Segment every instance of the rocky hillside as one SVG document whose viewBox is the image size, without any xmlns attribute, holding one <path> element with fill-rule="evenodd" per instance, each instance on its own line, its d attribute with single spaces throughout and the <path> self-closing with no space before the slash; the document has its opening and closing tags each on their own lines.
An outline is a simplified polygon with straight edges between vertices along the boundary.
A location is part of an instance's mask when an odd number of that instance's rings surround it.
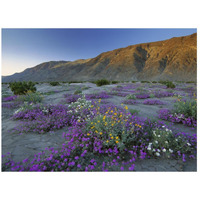
<svg viewBox="0 0 200 200">
<path fill-rule="evenodd" d="M 94 58 L 83 60 L 77 60 L 72 62 L 68 61 L 53 61 L 40 64 L 32 68 L 27 69 L 22 72 L 10 76 L 2 77 L 2 81 L 4 82 L 28 80 L 37 81 L 90 81 L 105 78 L 111 80 L 162 80 L 185 81 L 196 81 L 197 77 L 197 33 L 191 35 L 182 37 L 175 37 L 167 40 L 156 42 L 133 45 L 126 47 L 103 53 Z"/>
</svg>

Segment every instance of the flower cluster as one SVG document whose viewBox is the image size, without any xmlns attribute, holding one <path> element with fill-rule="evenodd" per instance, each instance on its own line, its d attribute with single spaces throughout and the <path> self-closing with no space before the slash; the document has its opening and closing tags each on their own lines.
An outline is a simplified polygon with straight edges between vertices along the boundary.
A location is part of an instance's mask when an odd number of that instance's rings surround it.
<svg viewBox="0 0 200 200">
<path fill-rule="evenodd" d="M 15 95 L 13 96 L 5 97 L 1 100 L 4 102 L 16 100 L 15 99 L 19 96 Z"/>
<path fill-rule="evenodd" d="M 122 97 L 125 97 L 129 94 L 127 93 L 126 93 L 118 91 L 112 91 L 108 94 Z"/>
<path fill-rule="evenodd" d="M 175 96 L 174 95 L 174 93 L 166 91 L 154 91 L 154 96 L 158 98 L 169 97 Z"/>
<path fill-rule="evenodd" d="M 126 96 L 126 99 L 134 99 L 135 101 L 136 97 L 134 94 L 130 94 Z"/>
<path fill-rule="evenodd" d="M 162 101 L 158 100 L 145 100 L 143 103 L 143 104 L 148 105 L 163 105 L 164 103 Z"/>
<path fill-rule="evenodd" d="M 18 108 L 20 104 L 21 106 L 22 102 L 11 102 L 9 103 L 2 103 L 2 107 L 4 108 L 15 109 L 13 108 Z"/>
<path fill-rule="evenodd" d="M 67 97 L 66 98 L 66 103 L 70 103 L 75 102 L 80 98 L 81 98 L 81 95 L 67 94 L 63 96 Z"/>
<path fill-rule="evenodd" d="M 126 100 L 122 101 L 123 104 L 133 105 L 139 102 L 135 101 L 137 100 L 131 99 Z"/>
<path fill-rule="evenodd" d="M 75 120 L 73 115 L 67 112 L 69 111 L 69 110 L 67 106 L 61 105 L 52 105 L 42 106 L 38 105 L 29 110 L 20 110 L 13 115 L 13 119 L 18 119 L 22 120 L 22 123 L 15 128 L 16 131 L 20 133 L 30 132 L 30 131 L 38 133 L 43 133 L 55 130 L 55 129 L 59 129 L 68 125 L 69 125 Z"/>
<path fill-rule="evenodd" d="M 194 148 L 196 144 L 195 145 L 195 141 L 192 141 L 188 136 L 188 138 L 180 134 L 173 134 L 172 131 L 164 126 L 161 127 L 163 128 L 157 128 L 154 130 L 153 131 L 152 140 L 148 145 L 148 149 L 147 147 L 148 153 L 157 157 L 163 156 L 164 157 L 170 158 L 171 156 L 175 156 L 180 157 L 181 155 L 185 155 L 186 152 L 195 153 L 196 153 L 196 148 Z"/>
<path fill-rule="evenodd" d="M 109 96 L 107 92 L 99 92 L 101 93 L 90 94 L 86 94 L 86 98 L 87 100 L 94 99 L 106 99 L 111 97 L 110 94 Z"/>
<path fill-rule="evenodd" d="M 159 111 L 159 115 L 158 115 L 160 119 L 162 119 L 176 123 L 181 123 L 188 126 L 192 126 L 196 127 L 197 126 L 197 122 L 196 119 L 195 119 L 192 117 L 185 117 L 185 115 L 180 113 L 176 114 L 178 113 L 173 113 L 168 109 L 162 109 L 160 110 Z"/>
<path fill-rule="evenodd" d="M 145 99 L 150 98 L 150 95 L 148 94 L 138 94 L 137 93 L 136 98 L 141 99 Z"/>
</svg>

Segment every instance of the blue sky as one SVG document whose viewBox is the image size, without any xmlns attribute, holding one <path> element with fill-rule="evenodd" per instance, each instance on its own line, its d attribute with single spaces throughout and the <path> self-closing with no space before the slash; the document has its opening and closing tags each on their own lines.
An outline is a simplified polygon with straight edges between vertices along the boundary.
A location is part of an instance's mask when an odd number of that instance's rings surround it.
<svg viewBox="0 0 200 200">
<path fill-rule="evenodd" d="M 43 62 L 50 61 L 56 61 L 60 60 L 73 61 L 79 59 L 85 59 L 94 57 L 104 52 L 127 46 L 141 43 L 158 41 L 176 37 L 188 35 L 197 32 L 197 29 L 2 29 L 2 75 L 10 75 L 16 72 L 20 72 L 27 68 L 32 67 Z"/>
</svg>

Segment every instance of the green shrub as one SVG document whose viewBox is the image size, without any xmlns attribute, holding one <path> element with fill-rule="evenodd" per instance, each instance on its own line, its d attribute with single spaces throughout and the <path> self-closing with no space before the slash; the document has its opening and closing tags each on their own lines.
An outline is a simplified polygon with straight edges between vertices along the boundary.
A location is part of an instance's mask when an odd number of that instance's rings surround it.
<svg viewBox="0 0 200 200">
<path fill-rule="evenodd" d="M 101 79 L 99 80 L 98 80 L 95 82 L 97 86 L 107 85 L 111 84 L 109 83 L 111 82 L 105 79 Z"/>
<path fill-rule="evenodd" d="M 84 81 L 69 81 L 69 84 L 74 83 L 84 83 Z"/>
<path fill-rule="evenodd" d="M 158 81 L 158 83 L 166 85 L 165 84 L 169 81 L 166 81 L 160 80 L 162 81 Z"/>
<path fill-rule="evenodd" d="M 110 83 L 115 84 L 119 83 L 119 81 L 113 81 Z"/>
<path fill-rule="evenodd" d="M 132 115 L 134 114 L 138 115 L 136 114 L 139 114 L 140 111 L 136 109 L 129 109 L 129 110 Z"/>
<path fill-rule="evenodd" d="M 49 84 L 52 86 L 57 86 L 61 84 L 58 82 L 50 82 Z"/>
<path fill-rule="evenodd" d="M 90 88 L 91 87 L 85 86 L 80 89 L 85 90 L 86 90 Z"/>
<path fill-rule="evenodd" d="M 189 84 L 190 83 L 197 83 L 194 81 L 189 81 L 185 82 Z"/>
<path fill-rule="evenodd" d="M 25 103 L 21 105 L 20 108 L 15 111 L 14 114 L 16 114 L 23 111 L 33 110 L 35 107 L 35 106 L 32 102 L 31 104 L 27 102 L 23 102 Z"/>
<path fill-rule="evenodd" d="M 150 95 L 150 98 L 154 98 L 155 96 L 152 92 Z"/>
<path fill-rule="evenodd" d="M 83 91 L 79 88 L 75 90 L 74 94 L 76 95 L 77 94 L 81 94 L 82 92 Z"/>
<path fill-rule="evenodd" d="M 12 92 L 16 95 L 23 95 L 27 93 L 28 91 L 32 92 L 36 92 L 36 90 L 35 83 L 31 82 L 32 81 L 27 82 L 23 81 L 25 82 L 13 82 L 9 83 L 9 86 Z"/>
<path fill-rule="evenodd" d="M 141 83 L 151 83 L 148 81 L 141 81 Z"/>
<path fill-rule="evenodd" d="M 153 84 L 154 82 L 154 84 L 158 82 L 156 81 L 152 81 Z"/>
<path fill-rule="evenodd" d="M 175 86 L 171 81 L 167 81 L 169 82 L 165 82 L 167 83 L 165 84 L 167 87 L 168 88 L 175 88 Z"/>
<path fill-rule="evenodd" d="M 30 103 L 36 103 L 34 104 L 39 103 L 41 102 L 43 98 L 41 94 L 37 92 L 35 93 L 29 92 L 25 95 L 22 95 L 17 98 L 17 101 L 27 102 Z"/>
<path fill-rule="evenodd" d="M 136 81 L 131 81 L 132 83 L 136 83 Z"/>
<path fill-rule="evenodd" d="M 139 87 L 135 89 L 138 91 L 143 92 L 144 92 L 147 90 L 141 87 Z"/>
<path fill-rule="evenodd" d="M 194 117 L 192 118 L 197 119 L 197 104 L 196 100 L 192 100 L 188 101 L 185 102 L 180 100 L 179 98 L 178 100 L 174 105 L 174 107 L 173 112 L 179 114 L 184 114 L 185 117 Z"/>
<path fill-rule="evenodd" d="M 126 99 L 136 99 L 136 96 L 133 94 L 128 94 L 126 97 Z"/>
<path fill-rule="evenodd" d="M 44 95 L 50 95 L 55 94 L 55 91 L 51 91 L 42 93 L 40 94 Z"/>
</svg>

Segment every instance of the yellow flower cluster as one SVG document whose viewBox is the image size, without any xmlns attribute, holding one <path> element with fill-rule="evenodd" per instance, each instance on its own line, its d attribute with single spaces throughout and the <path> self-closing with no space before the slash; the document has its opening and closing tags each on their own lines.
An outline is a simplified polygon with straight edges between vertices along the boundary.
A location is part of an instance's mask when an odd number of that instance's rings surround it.
<svg viewBox="0 0 200 200">
<path fill-rule="evenodd" d="M 128 110 L 128 107 L 127 106 L 123 107 L 127 110 Z"/>
<path fill-rule="evenodd" d="M 137 124 L 134 125 L 137 126 L 140 128 L 141 128 L 141 125 Z"/>
<path fill-rule="evenodd" d="M 125 125 L 128 120 L 127 113 L 127 111 L 125 116 L 123 113 L 124 112 L 119 112 L 117 108 L 118 107 L 111 108 L 110 106 L 102 116 L 99 112 L 100 109 L 99 106 L 95 106 L 97 116 L 95 120 L 94 121 L 90 123 L 90 131 L 92 128 L 92 132 L 100 136 L 103 135 L 103 137 L 106 137 L 107 135 L 107 140 L 106 138 L 105 143 L 110 144 L 110 143 L 113 144 L 113 143 L 118 144 L 120 143 L 120 135 L 116 135 L 114 132 L 115 130 L 118 126 L 122 128 L 121 133 L 121 134 L 125 134 Z M 128 110 L 128 106 L 124 106 L 124 110 Z M 135 125 L 141 128 L 141 125 L 137 124 Z M 91 133 L 86 134 L 89 136 L 93 134 Z M 107 134 L 103 134 L 105 130 L 107 132 Z M 128 123 L 133 126 L 133 124 L 132 122 Z M 115 134 L 112 135 L 112 132 Z"/>
</svg>

